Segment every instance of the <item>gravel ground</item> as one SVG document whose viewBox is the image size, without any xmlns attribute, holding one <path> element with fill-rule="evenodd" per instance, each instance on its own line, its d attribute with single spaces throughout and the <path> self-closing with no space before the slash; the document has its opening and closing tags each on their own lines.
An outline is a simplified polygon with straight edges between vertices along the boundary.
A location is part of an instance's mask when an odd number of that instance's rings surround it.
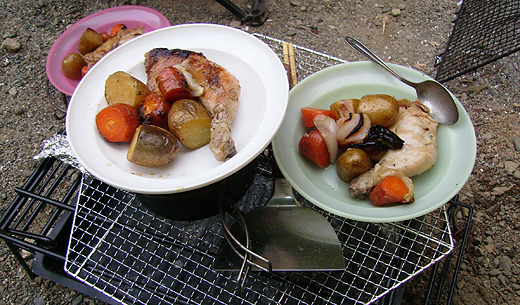
<svg viewBox="0 0 520 305">
<path fill-rule="evenodd" d="M 478 154 L 473 174 L 460 193 L 460 200 L 473 206 L 475 214 L 454 297 L 454 304 L 520 304 L 519 204 L 520 154 L 519 110 L 520 105 L 517 87 L 520 80 L 519 55 L 514 54 L 445 84 L 456 95 L 466 108 L 474 124 L 477 136 Z M 38 163 L 31 158 L 41 151 L 42 141 L 64 129 L 64 120 L 59 118 L 59 111 L 53 108 L 47 94 L 47 79 L 45 71 L 46 55 L 53 43 L 66 28 L 85 16 L 105 8 L 127 4 L 139 4 L 159 10 L 174 24 L 205 22 L 241 27 L 233 15 L 213 1 L 194 0 L 118 1 L 79 1 L 43 0 L 26 2 L 3 0 L 0 4 L 1 71 L 0 76 L 0 137 L 2 144 L 0 155 L 0 214 L 4 211 L 14 196 L 13 188 L 22 185 Z M 421 70 L 430 76 L 435 76 L 434 58 L 444 50 L 460 5 L 459 0 L 441 0 L 433 2 L 414 0 L 268 0 L 269 18 L 261 27 L 242 27 L 245 31 L 261 33 L 351 61 L 363 59 L 342 41 L 345 35 L 357 37 L 387 61 Z M 2 241 L 0 245 L 0 304 L 91 304 L 99 302 L 45 279 L 30 280 Z M 403 304 L 420 304 L 427 284 L 427 275 L 422 274 L 410 281 Z M 467 211 L 462 209 L 456 215 L 461 219 L 467 216 Z M 234 1 L 243 8 L 248 0 Z M 32 255 L 23 252 L 29 262 Z"/>
</svg>

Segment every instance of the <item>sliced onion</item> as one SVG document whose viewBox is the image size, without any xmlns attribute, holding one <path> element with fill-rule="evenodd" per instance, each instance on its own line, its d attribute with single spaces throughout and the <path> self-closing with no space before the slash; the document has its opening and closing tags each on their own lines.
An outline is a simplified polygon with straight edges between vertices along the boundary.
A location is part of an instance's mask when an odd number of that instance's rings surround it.
<svg viewBox="0 0 520 305">
<path fill-rule="evenodd" d="M 327 116 L 322 114 L 318 114 L 313 120 L 316 127 L 320 132 L 320 133 L 324 139 L 328 149 L 330 157 L 330 163 L 335 163 L 338 152 L 337 133 L 337 126 L 335 120 Z"/>
<path fill-rule="evenodd" d="M 342 118 L 337 121 L 337 140 L 339 144 L 350 144 L 361 143 L 366 137 L 371 126 L 370 118 L 367 115 L 359 113 L 355 113 L 349 121 L 347 118 Z"/>
<path fill-rule="evenodd" d="M 340 105 L 339 110 L 341 117 L 349 117 L 349 113 L 350 114 L 354 113 L 354 108 L 353 101 L 350 99 L 346 99 L 344 100 L 339 100 L 338 102 Z"/>
<path fill-rule="evenodd" d="M 361 119 L 361 115 L 358 113 L 354 113 L 349 117 L 344 117 L 340 118 L 337 122 L 337 128 L 338 130 L 337 135 L 337 139 L 340 144 L 345 144 L 343 143 L 349 135 L 351 135 L 354 130 L 358 125 L 359 124 Z"/>
</svg>

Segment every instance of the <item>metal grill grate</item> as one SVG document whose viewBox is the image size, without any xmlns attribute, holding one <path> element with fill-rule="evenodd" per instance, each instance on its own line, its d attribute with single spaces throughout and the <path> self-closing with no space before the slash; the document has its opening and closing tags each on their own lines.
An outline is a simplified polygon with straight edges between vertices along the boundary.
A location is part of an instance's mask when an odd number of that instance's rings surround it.
<svg viewBox="0 0 520 305">
<path fill-rule="evenodd" d="M 172 221 L 158 217 L 147 211 L 133 195 L 105 184 L 85 174 L 76 210 L 64 269 L 77 279 L 122 303 L 149 304 L 258 304 L 367 304 L 381 300 L 392 290 L 449 254 L 454 247 L 446 209 L 442 208 L 423 217 L 399 223 L 379 224 L 365 223 L 346 219 L 324 212 L 297 195 L 299 202 L 323 213 L 335 229 L 343 248 L 347 266 L 344 271 L 322 272 L 282 272 L 270 274 L 262 272 L 251 272 L 247 277 L 243 292 L 237 289 L 236 272 L 218 272 L 213 270 L 212 266 L 221 244 L 225 242 L 223 229 L 218 216 L 192 222 Z M 257 174 L 251 188 L 238 205 L 245 211 L 266 204 L 273 191 L 272 171 L 274 160 L 271 149 L 267 149 L 260 157 Z M 299 77 L 304 77 L 325 67 L 346 61 L 300 47 L 295 45 L 295 54 L 298 64 Z M 281 41 L 264 36 L 257 36 L 269 44 L 281 58 Z"/>
<path fill-rule="evenodd" d="M 445 82 L 461 75 L 472 71 L 487 64 L 520 50 L 520 1 L 514 0 L 465 0 L 462 5 L 446 48 L 444 53 L 439 56 L 438 68 L 436 79 L 441 82 Z"/>
</svg>

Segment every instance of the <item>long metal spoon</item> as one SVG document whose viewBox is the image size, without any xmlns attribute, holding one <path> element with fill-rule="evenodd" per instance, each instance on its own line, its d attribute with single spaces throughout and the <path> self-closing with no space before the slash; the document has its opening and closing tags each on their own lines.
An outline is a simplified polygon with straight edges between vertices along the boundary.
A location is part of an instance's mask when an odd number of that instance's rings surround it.
<svg viewBox="0 0 520 305">
<path fill-rule="evenodd" d="M 418 100 L 429 108 L 431 116 L 438 122 L 443 124 L 450 125 L 454 124 L 458 121 L 459 115 L 457 107 L 453 97 L 445 87 L 439 83 L 433 80 L 428 80 L 418 83 L 412 82 L 404 78 L 400 75 L 387 64 L 367 47 L 356 39 L 348 36 L 345 36 L 345 41 L 354 49 L 390 73 L 404 83 L 412 87 L 416 90 Z"/>
</svg>

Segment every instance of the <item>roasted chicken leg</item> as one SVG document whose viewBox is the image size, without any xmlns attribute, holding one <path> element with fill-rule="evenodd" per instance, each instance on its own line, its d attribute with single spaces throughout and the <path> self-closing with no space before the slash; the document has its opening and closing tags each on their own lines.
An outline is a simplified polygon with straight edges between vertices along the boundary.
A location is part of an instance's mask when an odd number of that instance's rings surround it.
<svg viewBox="0 0 520 305">
<path fill-rule="evenodd" d="M 148 77 L 147 85 L 152 92 L 160 94 L 157 77 L 164 68 L 169 67 L 175 67 L 187 74 L 187 78 L 203 88 L 203 93 L 198 97 L 200 101 L 212 117 L 211 126 L 211 138 L 209 146 L 216 159 L 223 162 L 236 154 L 235 144 L 231 136 L 231 124 L 237 110 L 239 97 L 241 88 L 238 79 L 225 69 L 216 63 L 209 60 L 201 53 L 186 50 L 176 49 L 157 48 L 148 52 L 145 56 L 145 66 Z"/>
</svg>

